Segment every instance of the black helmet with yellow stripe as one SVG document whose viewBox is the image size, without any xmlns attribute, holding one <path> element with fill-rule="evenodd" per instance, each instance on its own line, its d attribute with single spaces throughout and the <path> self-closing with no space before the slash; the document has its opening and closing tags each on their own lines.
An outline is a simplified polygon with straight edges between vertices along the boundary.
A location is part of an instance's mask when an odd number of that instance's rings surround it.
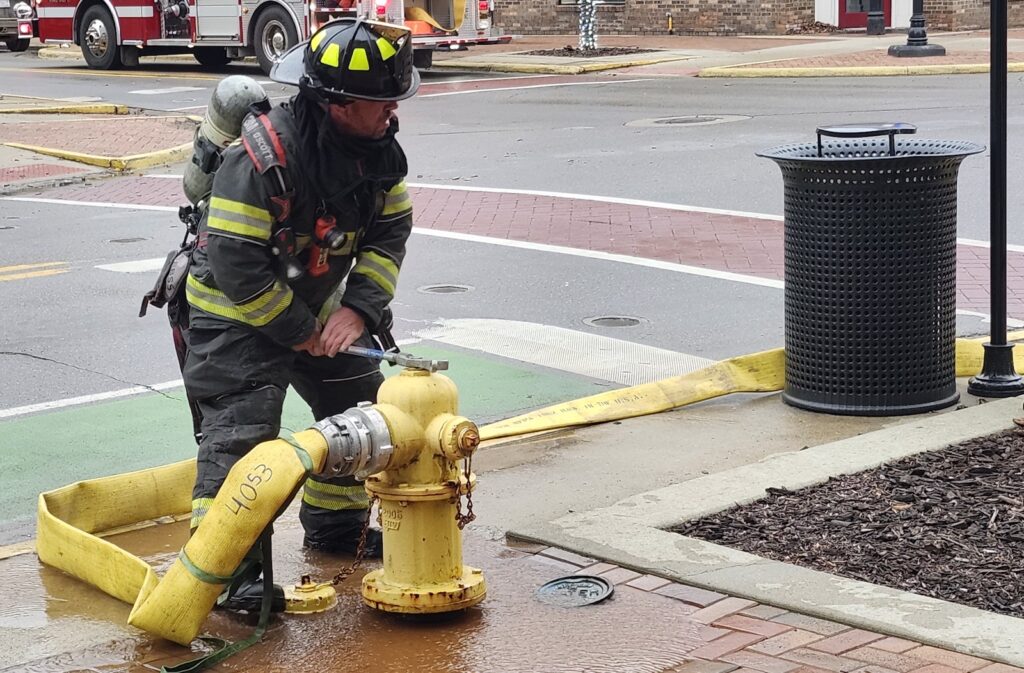
<svg viewBox="0 0 1024 673">
<path fill-rule="evenodd" d="M 351 99 L 378 101 L 399 101 L 413 96 L 420 85 L 420 75 L 413 66 L 411 31 L 402 26 L 356 19 L 341 19 L 324 25 L 306 42 L 297 45 L 283 55 L 271 70 L 270 77 L 274 81 L 298 86 L 302 92 L 319 100 L 338 103 Z"/>
</svg>

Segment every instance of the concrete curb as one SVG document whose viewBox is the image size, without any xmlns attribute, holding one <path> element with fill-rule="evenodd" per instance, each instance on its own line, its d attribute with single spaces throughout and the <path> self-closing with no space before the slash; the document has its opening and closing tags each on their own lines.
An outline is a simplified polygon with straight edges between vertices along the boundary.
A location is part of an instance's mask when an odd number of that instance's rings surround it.
<svg viewBox="0 0 1024 673">
<path fill-rule="evenodd" d="M 4 143 L 8 146 L 62 159 L 99 167 L 112 169 L 120 172 L 148 168 L 178 161 L 184 161 L 190 156 L 193 149 L 193 143 L 189 142 L 178 146 L 141 154 L 118 157 L 112 157 L 74 152 L 59 149 L 13 143 Z"/>
<path fill-rule="evenodd" d="M 508 536 L 571 550 L 642 572 L 835 621 L 1016 666 L 1024 666 L 1024 620 L 778 562 L 662 530 L 672 525 L 759 499 L 767 486 L 796 489 L 826 481 L 830 475 L 857 473 L 903 457 L 1013 428 L 1012 417 L 1020 415 L 1020 400 L 1012 397 L 949 413 L 919 417 L 900 425 L 802 451 L 775 455 L 760 462 L 630 497 L 609 507 L 571 515 L 512 533 Z"/>
<path fill-rule="evenodd" d="M 0 108 L 0 114 L 101 114 L 124 115 L 129 114 L 129 107 L 125 105 L 97 103 L 87 104 L 79 104 L 70 103 L 65 104 L 27 108 Z"/>
<path fill-rule="evenodd" d="M 85 61 L 79 48 L 44 47 L 37 50 L 37 58 L 48 60 Z M 143 53 L 140 57 L 144 62 L 157 61 L 191 63 L 202 69 L 202 67 L 191 53 L 148 55 Z M 232 60 L 233 63 L 256 63 L 255 57 L 247 57 Z"/>
<path fill-rule="evenodd" d="M 744 66 L 727 66 L 707 68 L 700 71 L 697 77 L 706 78 L 783 78 L 806 77 L 857 77 L 974 74 L 989 73 L 990 64 L 947 64 L 942 65 L 874 66 L 842 67 L 803 67 L 781 68 L 759 68 Z M 1024 63 L 1010 63 L 1007 72 L 1024 72 Z"/>
<path fill-rule="evenodd" d="M 38 50 L 37 57 L 41 59 L 48 60 L 85 61 L 80 49 L 76 47 L 72 48 L 52 47 L 43 47 Z M 169 54 L 157 56 L 150 55 L 143 58 L 159 59 L 180 62 L 186 62 L 195 63 L 198 67 L 198 63 L 191 54 Z"/>
<path fill-rule="evenodd" d="M 455 59 L 447 61 L 437 61 L 433 63 L 433 68 L 440 68 L 490 72 L 507 72 L 529 74 L 552 74 L 575 75 L 631 67 L 646 66 L 675 61 L 689 60 L 695 57 L 682 56 L 668 58 L 636 60 L 617 62 L 605 62 L 575 65 L 560 65 L 556 64 L 512 62 L 506 63 L 492 61 L 484 62 L 474 62 L 468 59 Z"/>
</svg>

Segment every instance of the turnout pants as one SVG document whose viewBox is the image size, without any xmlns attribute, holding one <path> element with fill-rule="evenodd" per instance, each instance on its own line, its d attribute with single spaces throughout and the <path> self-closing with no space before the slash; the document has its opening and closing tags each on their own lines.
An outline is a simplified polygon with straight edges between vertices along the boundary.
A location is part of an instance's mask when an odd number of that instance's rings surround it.
<svg viewBox="0 0 1024 673">
<path fill-rule="evenodd" d="M 191 528 L 197 528 L 232 466 L 258 443 L 278 438 L 285 392 L 290 384 L 309 405 L 316 420 L 344 411 L 362 401 L 374 402 L 383 379 L 376 361 L 351 356 L 315 357 L 280 346 L 251 328 L 194 316 L 187 335 L 188 349 L 183 375 L 186 389 L 201 411 L 203 437 L 198 451 L 197 478 L 193 492 Z M 320 547 L 357 538 L 365 519 L 368 499 L 362 485 L 351 477 L 324 479 L 311 477 L 304 486 L 300 517 L 308 542 Z M 358 345 L 375 347 L 368 332 L 359 340 Z"/>
</svg>

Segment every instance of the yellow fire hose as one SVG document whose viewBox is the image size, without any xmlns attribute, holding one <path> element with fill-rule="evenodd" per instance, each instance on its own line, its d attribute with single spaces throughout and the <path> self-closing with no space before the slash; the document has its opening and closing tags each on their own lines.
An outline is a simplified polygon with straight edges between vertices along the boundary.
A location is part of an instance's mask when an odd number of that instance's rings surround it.
<svg viewBox="0 0 1024 673">
<path fill-rule="evenodd" d="M 415 6 L 409 6 L 405 8 L 405 19 L 409 21 L 418 21 L 426 23 L 441 31 L 449 33 L 456 33 L 460 28 L 464 19 L 466 0 L 452 0 L 450 7 L 451 11 L 451 17 L 452 26 L 448 27 L 442 26 L 426 9 Z"/>
<path fill-rule="evenodd" d="M 323 465 L 327 448 L 322 434 L 306 430 L 286 439 L 261 444 L 238 463 L 219 492 L 203 523 L 162 580 L 146 562 L 96 535 L 102 532 L 134 523 L 187 513 L 191 506 L 191 490 L 197 473 L 194 459 L 136 472 L 79 482 L 39 495 L 36 551 L 42 562 L 60 569 L 133 606 L 128 623 L 186 646 L 195 638 L 226 581 L 265 527 L 285 508 L 310 471 Z M 484 440 L 623 419 L 655 413 L 737 392 L 772 392 L 784 388 L 784 349 L 776 349 L 725 360 L 693 373 L 613 391 L 544 408 L 480 428 Z M 977 375 L 983 364 L 982 340 L 956 340 L 956 376 Z M 1024 353 L 1014 352 L 1017 371 L 1024 370 Z M 1024 337 L 1022 332 L 1010 335 L 1011 340 Z"/>
</svg>

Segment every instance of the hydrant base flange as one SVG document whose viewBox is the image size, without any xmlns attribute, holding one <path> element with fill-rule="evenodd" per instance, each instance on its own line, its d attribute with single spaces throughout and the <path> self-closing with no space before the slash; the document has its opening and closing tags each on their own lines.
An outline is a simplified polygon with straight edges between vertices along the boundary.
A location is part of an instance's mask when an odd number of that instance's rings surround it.
<svg viewBox="0 0 1024 673">
<path fill-rule="evenodd" d="M 385 581 L 383 569 L 373 571 L 364 577 L 362 583 L 362 594 L 364 603 L 373 608 L 387 612 L 411 614 L 425 614 L 451 612 L 465 609 L 480 603 L 486 596 L 486 584 L 481 570 L 464 565 L 461 579 L 448 582 L 417 585 L 394 585 Z"/>
</svg>

